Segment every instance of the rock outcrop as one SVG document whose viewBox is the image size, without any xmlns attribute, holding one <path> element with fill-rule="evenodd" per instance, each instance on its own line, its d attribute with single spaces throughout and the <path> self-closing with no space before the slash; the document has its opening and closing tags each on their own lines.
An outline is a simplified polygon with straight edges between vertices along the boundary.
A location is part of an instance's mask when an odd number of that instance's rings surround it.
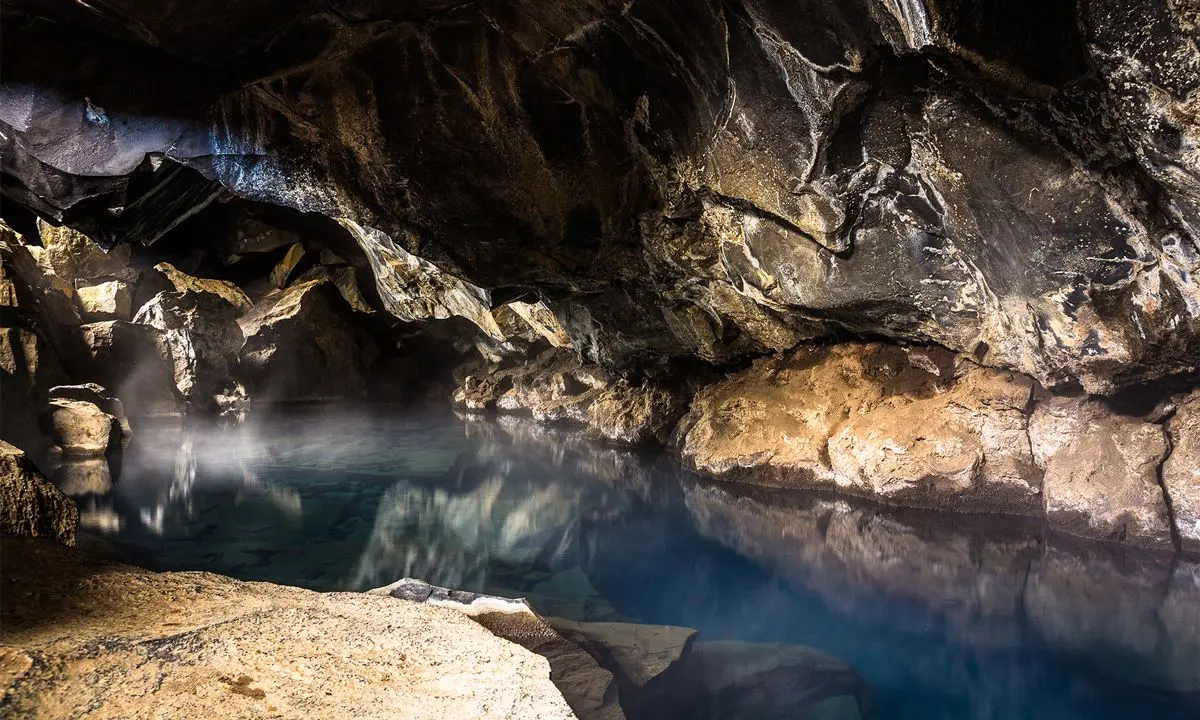
<svg viewBox="0 0 1200 720">
<path fill-rule="evenodd" d="M 528 413 L 541 422 L 573 424 L 602 439 L 633 444 L 664 440 L 683 410 L 680 395 L 649 380 L 632 381 L 605 371 L 596 365 L 583 363 L 573 352 L 550 348 L 528 362 L 508 367 L 487 367 L 465 370 L 452 400 L 456 406 L 467 411 L 497 411 L 505 413 Z"/>
<path fill-rule="evenodd" d="M 0 439 L 0 534 L 38 538 L 49 538 L 67 545 L 75 545 L 79 513 L 74 502 L 42 475 L 22 450 Z M 4 560 L 6 572 L 11 559 L 6 555 Z M 13 598 L 7 597 L 5 603 L 6 608 Z"/>
<path fill-rule="evenodd" d="M 97 284 L 75 288 L 75 298 L 84 321 L 131 320 L 133 295 L 130 285 L 116 279 Z"/>
<path fill-rule="evenodd" d="M 3 540 L 5 588 L 28 588 L 28 592 L 6 592 L 0 634 L 0 680 L 5 710 L 27 718 L 54 718 L 81 713 L 99 719 L 155 716 L 259 718 L 268 715 L 323 717 L 391 718 L 401 709 L 405 717 L 567 720 L 574 717 L 551 680 L 547 660 L 496 636 L 453 610 L 358 593 L 320 593 L 263 583 L 245 583 L 206 573 L 155 573 L 60 552 L 37 541 Z"/>
<path fill-rule="evenodd" d="M 117 320 L 85 324 L 80 328 L 87 355 L 83 358 L 88 378 L 114 391 L 135 414 L 147 416 L 178 417 L 184 408 L 173 382 L 174 371 L 170 355 L 160 331 L 148 325 Z"/>
<path fill-rule="evenodd" d="M 1173 519 L 1183 549 L 1195 553 L 1200 553 L 1200 391 L 1195 391 L 1183 400 L 1166 425 L 1171 444 L 1170 456 L 1162 466 L 1161 474 L 1163 486 L 1170 501 Z"/>
<path fill-rule="evenodd" d="M 1026 428 L 1033 387 L 1029 379 L 1014 374 L 983 368 L 940 350 L 851 343 L 807 349 L 755 363 L 750 369 L 698 392 L 676 433 L 679 455 L 693 469 L 720 479 L 778 486 L 828 488 L 896 504 L 996 512 L 1037 513 L 1040 509 L 1040 472 L 1030 451 Z"/>
</svg>

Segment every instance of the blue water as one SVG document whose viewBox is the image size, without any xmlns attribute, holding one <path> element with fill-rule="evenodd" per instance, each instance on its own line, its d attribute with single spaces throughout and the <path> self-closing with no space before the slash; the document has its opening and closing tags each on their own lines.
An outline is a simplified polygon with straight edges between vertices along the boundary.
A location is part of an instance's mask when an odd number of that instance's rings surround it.
<svg viewBox="0 0 1200 720">
<path fill-rule="evenodd" d="M 1106 547 L 1050 538 L 1039 525 L 1016 521 L 902 512 L 827 497 L 714 486 L 680 471 L 665 457 L 608 448 L 522 421 L 463 420 L 448 414 L 410 414 L 325 409 L 296 413 L 225 430 L 176 431 L 139 427 L 115 483 L 99 464 L 67 467 L 58 481 L 80 500 L 82 524 L 130 561 L 160 570 L 203 570 L 324 590 L 368 590 L 407 576 L 450 587 L 527 598 L 542 613 L 586 620 L 615 620 L 696 627 L 704 638 L 805 644 L 836 656 L 853 666 L 874 691 L 874 717 L 906 720 L 1044 718 L 1200 718 L 1200 563 L 1163 556 L 1131 556 Z"/>
</svg>

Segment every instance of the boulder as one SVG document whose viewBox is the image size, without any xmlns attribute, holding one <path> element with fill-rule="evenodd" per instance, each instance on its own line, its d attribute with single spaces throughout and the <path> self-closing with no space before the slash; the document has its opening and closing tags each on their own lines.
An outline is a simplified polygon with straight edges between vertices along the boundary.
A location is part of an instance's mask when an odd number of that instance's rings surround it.
<svg viewBox="0 0 1200 720">
<path fill-rule="evenodd" d="M 83 375 L 112 390 L 121 398 L 126 412 L 132 417 L 177 416 L 182 412 L 181 402 L 172 380 L 174 374 L 169 352 L 160 331 L 147 325 L 117 320 L 86 324 L 81 327 L 82 337 L 87 350 L 84 360 L 86 371 Z"/>
<path fill-rule="evenodd" d="M 93 457 L 104 456 L 121 443 L 121 429 L 115 418 L 88 401 L 56 399 L 50 401 L 48 414 L 55 441 L 67 457 Z"/>
<path fill-rule="evenodd" d="M 249 312 L 255 306 L 245 292 L 232 282 L 208 278 L 198 278 L 187 274 L 167 262 L 160 262 L 153 268 L 164 276 L 177 292 L 185 292 L 189 291 L 210 293 L 216 295 L 235 307 L 241 313 Z"/>
<path fill-rule="evenodd" d="M 133 294 L 130 285 L 117 279 L 97 284 L 75 288 L 75 298 L 83 319 L 88 322 L 110 320 L 129 320 L 131 315 Z"/>
<path fill-rule="evenodd" d="M 173 384 L 188 404 L 202 411 L 231 409 L 246 392 L 234 376 L 243 339 L 238 322 L 238 309 L 218 295 L 208 292 L 185 291 L 159 293 L 142 307 L 135 317 L 134 321 L 159 330 L 173 366 Z"/>
<path fill-rule="evenodd" d="M 1036 462 L 1044 469 L 1043 486 L 1046 516 L 1051 525 L 1071 534 L 1155 548 L 1171 548 L 1171 529 L 1167 507 L 1158 476 L 1159 467 L 1168 454 L 1167 438 L 1162 426 L 1113 412 L 1099 400 L 1084 398 L 1051 397 L 1040 401 L 1030 421 L 1029 439 Z"/>
<path fill-rule="evenodd" d="M 6 537 L 3 544 L 5 595 L 0 617 L 0 688 L 6 715 L 34 720 L 84 716 L 98 720 L 134 718 L 241 718 L 285 717 L 438 720 L 466 718 L 485 720 L 573 720 L 571 710 L 551 681 L 547 660 L 495 635 L 454 610 L 360 593 L 322 593 L 266 583 L 245 583 L 206 572 L 159 573 L 111 563 L 33 540 Z"/>
<path fill-rule="evenodd" d="M 138 271 L 130 267 L 131 251 L 129 245 L 118 245 L 107 252 L 83 233 L 66 226 L 56 226 L 39 219 L 37 224 L 43 251 L 39 258 L 39 263 L 50 272 L 69 283 L 93 284 L 85 281 L 115 279 L 130 284 L 138 279 Z"/>
<path fill-rule="evenodd" d="M 453 396 L 453 403 L 461 409 L 471 411 L 493 410 L 505 413 L 528 413 L 541 422 L 575 424 L 601 439 L 622 443 L 635 444 L 664 439 L 683 410 L 678 395 L 649 380 L 637 382 L 609 373 L 594 365 L 583 363 L 572 351 L 551 347 L 529 362 L 506 368 L 495 366 L 462 370 L 459 386 Z"/>
<path fill-rule="evenodd" d="M 588 650 L 594 657 L 604 658 L 621 681 L 638 690 L 642 689 L 654 678 L 662 674 L 688 652 L 699 631 L 691 628 L 616 622 L 579 622 L 563 618 L 547 617 L 546 621 L 560 634 Z"/>
<path fill-rule="evenodd" d="M 23 451 L 0 439 L 0 534 L 33 537 L 48 537 L 66 545 L 74 545 L 79 514 L 74 503 L 42 475 Z M 8 559 L 6 555 L 6 577 Z"/>
<path fill-rule="evenodd" d="M 579 720 L 622 720 L 625 716 L 619 703 L 618 688 L 613 675 L 582 647 L 561 634 L 545 619 L 540 616 L 523 600 L 516 600 L 442 588 L 409 578 L 405 578 L 385 587 L 369 591 L 373 594 L 442 607 L 452 608 L 473 619 L 496 635 L 516 643 L 546 658 L 551 668 L 551 678 Z"/>
<path fill-rule="evenodd" d="M 255 397 L 268 401 L 312 401 L 358 397 L 364 393 L 362 370 L 373 359 L 374 345 L 356 329 L 351 310 L 333 285 L 322 280 L 309 280 L 269 294 L 238 321 L 245 339 L 240 355 L 240 363 L 255 390 Z"/>
<path fill-rule="evenodd" d="M 277 289 L 284 289 L 301 270 L 299 269 L 306 257 L 306 251 L 303 245 L 298 242 L 291 245 L 285 254 L 270 272 L 270 280 L 273 287 Z M 309 261 L 316 261 L 313 257 Z"/>
<path fill-rule="evenodd" d="M 1039 514 L 1041 472 L 1034 463 L 1024 434 L 1034 382 L 1017 374 L 984 368 L 937 349 L 903 348 L 875 343 L 847 343 L 828 347 L 808 347 L 756 362 L 751 368 L 699 391 L 676 432 L 675 445 L 684 462 L 694 470 L 719 479 L 775 486 L 826 488 L 896 504 L 958 510 Z"/>
<path fill-rule="evenodd" d="M 1166 425 L 1171 442 L 1171 453 L 1162 467 L 1162 482 L 1170 502 L 1176 530 L 1183 549 L 1193 553 L 1200 553 L 1200 391 L 1194 391 L 1183 400 Z"/>
<path fill-rule="evenodd" d="M 132 437 L 132 429 L 124 410 L 124 405 L 119 399 L 113 396 L 103 387 L 95 383 L 87 383 L 78 385 L 61 385 L 50 388 L 49 397 L 53 400 L 81 401 L 92 404 L 115 419 L 120 428 L 122 445 L 127 447 Z"/>
</svg>

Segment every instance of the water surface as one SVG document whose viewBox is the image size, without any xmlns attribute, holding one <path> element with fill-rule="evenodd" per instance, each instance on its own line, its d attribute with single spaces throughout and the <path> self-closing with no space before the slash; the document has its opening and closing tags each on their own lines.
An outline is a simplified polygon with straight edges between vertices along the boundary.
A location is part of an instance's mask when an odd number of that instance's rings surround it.
<svg viewBox="0 0 1200 720">
<path fill-rule="evenodd" d="M 1200 718 L 1200 563 L 1163 556 L 1127 556 L 1103 546 L 1062 542 L 1032 523 L 889 510 L 822 496 L 756 492 L 708 484 L 677 470 L 665 457 L 608 448 L 520 420 L 463 420 L 448 414 L 407 414 L 325 409 L 296 413 L 228 430 L 180 431 L 140 427 L 115 485 L 101 464 L 72 466 L 59 480 L 80 502 L 83 526 L 107 539 L 129 561 L 160 570 L 202 570 L 323 590 L 365 590 L 408 576 L 439 585 L 529 599 L 540 612 L 582 620 L 615 620 L 696 627 L 703 638 L 802 644 L 834 654 L 855 667 L 874 690 L 876 717 L 919 720 L 978 718 Z"/>
</svg>

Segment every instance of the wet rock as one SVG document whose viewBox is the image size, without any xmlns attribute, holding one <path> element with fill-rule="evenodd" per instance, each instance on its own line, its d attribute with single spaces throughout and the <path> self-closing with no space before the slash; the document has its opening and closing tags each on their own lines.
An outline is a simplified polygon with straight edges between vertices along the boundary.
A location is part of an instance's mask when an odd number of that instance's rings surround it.
<svg viewBox="0 0 1200 720">
<path fill-rule="evenodd" d="M 1170 501 L 1175 527 L 1184 550 L 1200 554 L 1200 391 L 1192 393 L 1181 402 L 1175 413 L 1166 425 L 1171 444 L 1170 455 L 1162 467 L 1162 484 Z"/>
<path fill-rule="evenodd" d="M 532 361 L 509 368 L 489 368 L 465 373 L 452 399 L 457 407 L 472 411 L 489 410 L 510 413 L 529 413 L 540 422 L 579 424 L 590 433 L 606 440 L 634 444 L 663 439 L 682 410 L 679 396 L 649 380 L 638 382 L 611 374 L 594 365 L 582 363 L 572 351 L 553 348 L 543 352 Z"/>
<path fill-rule="evenodd" d="M 365 387 L 361 372 L 373 357 L 374 347 L 370 340 L 357 331 L 350 309 L 332 284 L 318 280 L 311 280 L 271 293 L 238 321 L 245 339 L 240 355 L 240 363 L 255 390 L 256 397 L 268 401 L 306 401 L 360 397 Z"/>
<path fill-rule="evenodd" d="M 810 348 L 756 362 L 752 368 L 698 392 L 676 432 L 676 446 L 683 460 L 696 471 L 721 479 L 787 487 L 821 487 L 898 504 L 975 511 L 1037 513 L 1040 509 L 1040 471 L 1033 462 L 1025 432 L 1033 385 L 1027 377 L 980 367 L 940 350 L 908 349 L 878 344 L 847 343 L 830 347 Z"/>
<path fill-rule="evenodd" d="M 79 385 L 61 385 L 50 388 L 49 397 L 54 400 L 79 401 L 92 404 L 115 419 L 120 428 L 122 445 L 127 446 L 132 437 L 132 429 L 124 410 L 124 405 L 120 400 L 112 395 L 103 387 L 95 383 L 88 383 Z"/>
<path fill-rule="evenodd" d="M 1162 426 L 1115 414 L 1097 400 L 1056 397 L 1040 401 L 1029 423 L 1029 441 L 1038 464 L 1045 469 L 1043 483 L 1046 517 L 1052 525 L 1072 534 L 1148 547 L 1169 548 L 1173 542 L 1166 504 L 1157 471 L 1168 453 L 1167 439 Z"/>
<path fill-rule="evenodd" d="M 146 325 L 118 320 L 86 324 L 81 327 L 82 336 L 86 350 L 84 361 L 87 371 L 83 375 L 112 390 L 121 398 L 126 412 L 132 416 L 178 417 L 182 410 L 182 404 L 172 381 L 173 369 L 169 353 L 159 330 Z"/>
<path fill-rule="evenodd" d="M 406 578 L 369 593 L 420 603 L 452 608 L 473 619 L 496 635 L 516 643 L 546 658 L 551 666 L 551 678 L 580 720 L 619 720 L 625 717 L 618 700 L 618 689 L 612 673 L 602 667 L 587 651 L 561 634 L 525 602 L 432 586 L 418 580 Z"/>
<path fill-rule="evenodd" d="M 181 271 L 169 263 L 162 262 L 156 265 L 155 269 L 167 279 L 177 292 L 204 292 L 216 295 L 235 307 L 242 313 L 250 312 L 254 305 L 245 292 L 232 282 L 208 278 L 198 278 Z"/>
<path fill-rule="evenodd" d="M 92 496 L 107 496 L 113 489 L 112 469 L 107 458 L 66 458 L 54 472 L 56 486 L 69 497 L 76 499 Z M 95 529 L 103 523 L 96 522 L 96 510 L 86 504 L 80 508 L 80 526 L 86 529 Z"/>
<path fill-rule="evenodd" d="M 730 641 L 701 641 L 694 644 L 682 661 L 648 685 L 642 713 L 647 717 L 695 718 L 747 717 L 774 718 L 802 717 L 817 720 L 855 720 L 870 716 L 872 705 L 869 689 L 853 668 L 833 656 L 804 646 Z"/>
<path fill-rule="evenodd" d="M 699 631 L 690 628 L 615 622 L 579 622 L 562 618 L 547 617 L 546 621 L 559 633 L 586 648 L 595 656 L 607 658 L 622 681 L 639 690 L 656 677 L 666 671 L 683 656 L 687 654 Z"/>
<path fill-rule="evenodd" d="M 92 403 L 78 400 L 55 399 L 50 401 L 48 413 L 55 441 L 68 457 L 94 457 L 107 455 L 112 448 L 120 445 L 122 430 L 116 419 Z"/>
<path fill-rule="evenodd" d="M 83 714 L 100 719 L 147 716 L 256 718 L 268 715 L 380 719 L 402 714 L 415 720 L 474 718 L 493 720 L 568 720 L 574 716 L 551 681 L 547 660 L 496 636 L 456 611 L 361 593 L 321 593 L 265 583 L 246 583 L 207 573 L 156 573 L 63 552 L 45 542 L 4 538 L 6 596 L 0 620 L 4 650 L 2 689 L 7 711 L 21 717 L 41 719 Z M 31 657 L 46 658 L 46 669 L 34 669 Z"/>
<path fill-rule="evenodd" d="M 75 504 L 41 474 L 23 451 L 0 439 L 0 534 L 33 537 L 47 537 L 67 545 L 74 545 L 79 514 Z M 5 556 L 7 577 L 9 557 Z"/>
<path fill-rule="evenodd" d="M 238 322 L 238 309 L 218 295 L 208 292 L 185 291 L 159 293 L 142 307 L 134 319 L 138 323 L 153 327 L 160 331 L 173 366 L 173 381 L 181 396 L 193 407 L 202 411 L 222 411 L 230 409 L 246 396 L 245 390 L 234 377 L 243 338 Z"/>
<path fill-rule="evenodd" d="M 129 320 L 132 312 L 132 290 L 128 284 L 117 280 L 113 280 L 98 284 L 75 288 L 75 298 L 84 321 Z"/>
<path fill-rule="evenodd" d="M 55 226 L 39 219 L 38 228 L 41 242 L 44 249 L 39 259 L 40 264 L 55 275 L 69 283 L 93 280 L 114 279 L 128 284 L 137 280 L 138 272 L 130 267 L 131 254 L 129 246 L 118 246 L 107 252 L 86 235 L 66 226 Z"/>
</svg>

